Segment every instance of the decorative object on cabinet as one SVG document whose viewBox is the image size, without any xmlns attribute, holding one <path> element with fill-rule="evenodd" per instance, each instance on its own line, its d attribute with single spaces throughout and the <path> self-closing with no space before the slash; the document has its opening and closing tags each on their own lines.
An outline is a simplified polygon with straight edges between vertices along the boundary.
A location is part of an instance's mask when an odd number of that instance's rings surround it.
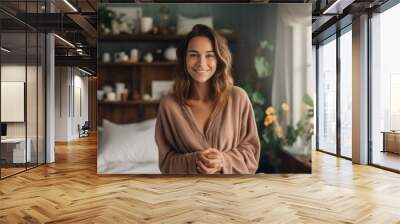
<svg viewBox="0 0 400 224">
<path fill-rule="evenodd" d="M 144 56 L 144 61 L 148 63 L 154 62 L 153 61 L 153 57 L 151 53 L 150 52 L 148 53 Z"/>
<path fill-rule="evenodd" d="M 150 32 L 153 28 L 153 18 L 151 17 L 142 17 L 140 21 L 141 25 L 141 31 L 142 33 L 146 33 Z"/>
<path fill-rule="evenodd" d="M 169 31 L 168 32 L 168 27 L 170 20 L 170 12 L 169 8 L 165 6 L 161 6 L 160 9 L 158 16 L 158 23 L 160 30 L 161 35 L 167 35 Z"/>
<path fill-rule="evenodd" d="M 174 81 L 157 80 L 153 80 L 155 81 L 152 81 L 152 99 L 160 99 L 167 94 L 168 94 L 169 91 L 171 91 Z"/>
<path fill-rule="evenodd" d="M 115 83 L 116 100 L 121 100 L 122 96 L 122 95 L 125 91 L 125 83 L 120 82 L 116 82 L 118 83 Z"/>
<path fill-rule="evenodd" d="M 111 101 L 115 101 L 116 100 L 116 96 L 115 92 L 111 92 L 107 93 L 107 100 Z"/>
<path fill-rule="evenodd" d="M 155 26 L 151 29 L 150 33 L 154 35 L 158 35 L 160 30 L 159 27 Z"/>
<path fill-rule="evenodd" d="M 104 93 L 107 94 L 110 92 L 114 91 L 113 90 L 112 86 L 108 85 L 104 85 L 106 86 L 103 86 Z"/>
<path fill-rule="evenodd" d="M 111 31 L 112 26 L 112 22 L 116 16 L 115 12 L 111 10 L 103 5 L 99 7 L 98 11 L 98 15 L 101 32 L 106 33 L 110 33 Z"/>
<path fill-rule="evenodd" d="M 111 26 L 108 28 L 112 29 L 114 34 L 125 33 L 131 34 L 134 33 L 138 33 L 140 30 L 140 18 L 142 17 L 143 13 L 142 8 L 140 7 L 108 7 L 107 9 L 112 12 L 111 13 L 111 19 L 112 17 Z M 115 20 L 115 24 L 114 26 L 112 25 Z"/>
<path fill-rule="evenodd" d="M 103 54 L 103 62 L 108 63 L 106 62 L 111 62 L 111 57 L 110 53 L 106 52 L 104 53 Z"/>
<path fill-rule="evenodd" d="M 97 100 L 103 100 L 104 94 L 105 94 L 104 90 L 97 90 Z"/>
<path fill-rule="evenodd" d="M 162 61 L 164 60 L 163 51 L 161 48 L 157 48 L 154 55 L 154 60 L 157 61 Z"/>
<path fill-rule="evenodd" d="M 118 52 L 114 54 L 114 61 L 117 62 L 125 62 L 129 60 L 129 56 L 124 52 Z"/>
<path fill-rule="evenodd" d="M 128 101 L 128 90 L 126 89 L 124 89 L 121 94 L 121 101 L 125 102 Z"/>
<path fill-rule="evenodd" d="M 140 61 L 139 60 L 139 50 L 135 48 L 133 48 L 132 50 L 131 48 L 130 55 L 130 61 L 135 63 L 136 62 Z"/>
<path fill-rule="evenodd" d="M 164 56 L 166 60 L 173 61 L 177 60 L 177 56 L 176 53 L 177 49 L 173 46 L 171 46 L 167 48 L 164 53 Z"/>
<path fill-rule="evenodd" d="M 198 24 L 202 24 L 207 26 L 211 28 L 213 28 L 213 19 L 214 18 L 210 17 L 190 18 L 182 16 L 183 15 L 178 15 L 177 18 L 177 34 L 180 35 L 184 35 L 190 32 L 194 25 Z"/>
<path fill-rule="evenodd" d="M 151 94 L 144 94 L 143 96 L 143 100 L 150 100 L 153 98 L 149 95 Z"/>
</svg>

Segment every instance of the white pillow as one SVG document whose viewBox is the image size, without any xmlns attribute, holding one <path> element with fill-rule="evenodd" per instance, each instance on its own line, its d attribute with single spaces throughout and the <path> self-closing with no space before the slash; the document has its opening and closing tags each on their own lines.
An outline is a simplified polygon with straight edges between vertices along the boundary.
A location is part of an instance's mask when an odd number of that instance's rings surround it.
<svg viewBox="0 0 400 224">
<path fill-rule="evenodd" d="M 177 20 L 177 34 L 180 35 L 184 35 L 190 32 L 192 29 L 196 24 L 201 24 L 206 25 L 211 28 L 213 28 L 213 18 L 211 17 L 207 17 L 193 18 L 195 19 L 185 17 L 180 15 L 178 15 Z"/>
<path fill-rule="evenodd" d="M 158 149 L 154 139 L 156 118 L 142 122 L 130 124 L 124 124 L 120 125 L 104 120 L 103 123 L 102 144 L 99 146 L 103 148 L 98 152 L 101 152 L 100 159 L 102 163 L 101 164 L 113 162 L 119 162 L 123 163 L 130 162 L 158 162 Z"/>
<path fill-rule="evenodd" d="M 147 129 L 153 126 L 155 126 L 156 121 L 155 117 L 154 119 L 150 119 L 140 122 L 137 123 L 121 124 L 114 123 L 108 120 L 103 119 L 103 127 L 102 142 L 106 142 L 110 140 L 106 139 L 110 136 L 111 136 L 110 131 L 115 129 L 117 131 L 126 131 L 130 132 L 135 131 L 139 131 Z"/>
<path fill-rule="evenodd" d="M 149 119 L 141 122 L 125 124 L 120 124 L 114 123 L 108 120 L 103 119 L 103 125 L 104 129 L 116 127 L 128 130 L 140 130 L 147 129 L 153 126 L 155 126 L 156 121 L 155 117 L 154 119 Z"/>
</svg>

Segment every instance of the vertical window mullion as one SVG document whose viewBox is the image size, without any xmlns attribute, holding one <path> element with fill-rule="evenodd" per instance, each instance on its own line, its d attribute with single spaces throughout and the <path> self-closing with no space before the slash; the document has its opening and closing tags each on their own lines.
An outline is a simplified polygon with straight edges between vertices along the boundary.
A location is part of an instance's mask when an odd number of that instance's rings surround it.
<svg viewBox="0 0 400 224">
<path fill-rule="evenodd" d="M 341 34 L 340 30 L 337 30 L 336 35 L 336 152 L 337 156 L 341 157 L 341 123 L 340 106 L 341 100 L 340 93 L 341 75 L 340 54 L 340 38 Z"/>
<path fill-rule="evenodd" d="M 316 149 L 319 150 L 319 44 L 317 44 L 316 47 L 316 58 L 315 62 L 316 68 L 316 104 L 315 103 L 316 109 L 316 126 L 315 124 L 316 130 Z"/>
<path fill-rule="evenodd" d="M 25 85 L 24 92 L 25 90 L 24 97 L 25 95 L 24 106 L 24 110 L 25 130 L 25 170 L 27 170 L 27 147 L 28 149 L 27 134 L 28 131 L 27 126 L 28 122 L 27 115 L 27 92 L 28 86 L 27 84 L 28 78 L 27 72 L 28 74 L 28 27 L 26 23 L 25 24 Z M 27 21 L 27 0 L 25 2 L 25 21 Z"/>
</svg>

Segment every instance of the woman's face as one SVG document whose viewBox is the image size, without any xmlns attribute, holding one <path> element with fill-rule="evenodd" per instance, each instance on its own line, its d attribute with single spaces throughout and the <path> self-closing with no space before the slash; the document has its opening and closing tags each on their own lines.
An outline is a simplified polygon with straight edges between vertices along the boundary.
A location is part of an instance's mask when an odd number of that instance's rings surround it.
<svg viewBox="0 0 400 224">
<path fill-rule="evenodd" d="M 217 58 L 211 42 L 207 37 L 199 36 L 192 38 L 189 42 L 187 50 L 186 58 L 186 62 L 187 70 L 194 81 L 200 83 L 204 83 L 208 81 L 215 73 L 217 65 Z"/>
</svg>

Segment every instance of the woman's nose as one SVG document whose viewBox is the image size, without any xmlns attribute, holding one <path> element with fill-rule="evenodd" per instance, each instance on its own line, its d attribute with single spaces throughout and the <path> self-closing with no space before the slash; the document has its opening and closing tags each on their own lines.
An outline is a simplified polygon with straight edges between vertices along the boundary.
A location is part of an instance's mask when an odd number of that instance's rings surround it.
<svg viewBox="0 0 400 224">
<path fill-rule="evenodd" d="M 203 65 L 207 65 L 206 58 L 205 56 L 202 56 L 198 57 L 198 59 L 197 64 L 203 66 Z"/>
</svg>

